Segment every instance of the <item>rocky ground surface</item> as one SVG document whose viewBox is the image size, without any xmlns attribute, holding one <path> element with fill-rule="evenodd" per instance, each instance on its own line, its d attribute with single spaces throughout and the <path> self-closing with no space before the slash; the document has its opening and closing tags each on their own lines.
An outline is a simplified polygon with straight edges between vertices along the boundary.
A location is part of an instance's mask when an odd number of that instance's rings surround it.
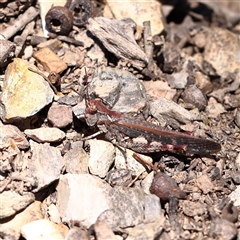
<svg viewBox="0 0 240 240">
<path fill-rule="evenodd" d="M 240 86 L 240 1 L 211 2 L 201 1 L 126 1 L 66 1 L 3 1 L 0 4 L 0 172 L 0 238 L 8 240 L 27 239 L 96 239 L 100 240 L 113 239 L 222 239 L 240 239 Z M 151 153 L 140 153 L 136 156 L 132 150 L 119 146 L 132 141 L 139 124 L 147 126 L 138 141 L 149 144 L 144 149 L 149 150 L 153 135 L 148 128 L 160 129 L 157 134 L 164 134 L 162 127 L 171 131 L 174 147 L 165 142 L 165 151 L 155 151 Z M 124 135 L 113 129 L 108 123 L 120 117 L 135 125 Z M 85 101 L 94 103 L 98 110 L 91 112 Z M 192 134 L 200 139 L 191 151 Z M 214 144 L 206 139 L 221 144 L 221 150 Z M 99 118 L 104 125 L 95 124 Z M 98 135 L 100 129 L 106 132 Z M 189 132 L 183 135 L 178 132 Z"/>
</svg>

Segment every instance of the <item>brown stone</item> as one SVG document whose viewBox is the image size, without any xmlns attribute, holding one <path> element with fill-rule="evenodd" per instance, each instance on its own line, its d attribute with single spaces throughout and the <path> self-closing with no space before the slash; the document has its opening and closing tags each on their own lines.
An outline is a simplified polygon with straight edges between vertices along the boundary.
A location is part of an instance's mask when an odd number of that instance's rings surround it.
<svg viewBox="0 0 240 240">
<path fill-rule="evenodd" d="M 72 107 L 70 106 L 58 104 L 52 104 L 48 112 L 48 116 L 47 117 L 49 121 L 54 127 L 63 128 L 72 123 L 73 119 L 72 111 Z"/>
</svg>

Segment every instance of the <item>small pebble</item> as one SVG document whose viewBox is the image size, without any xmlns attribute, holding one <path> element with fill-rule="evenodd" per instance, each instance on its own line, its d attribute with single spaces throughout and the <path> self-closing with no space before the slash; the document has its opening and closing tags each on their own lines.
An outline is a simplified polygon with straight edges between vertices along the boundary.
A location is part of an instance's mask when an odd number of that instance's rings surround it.
<svg viewBox="0 0 240 240">
<path fill-rule="evenodd" d="M 72 123 L 73 120 L 72 107 L 70 106 L 59 104 L 52 104 L 52 105 L 49 110 L 48 113 L 47 117 L 49 121 L 53 126 L 53 127 L 62 128 L 63 128 L 67 126 Z"/>
</svg>

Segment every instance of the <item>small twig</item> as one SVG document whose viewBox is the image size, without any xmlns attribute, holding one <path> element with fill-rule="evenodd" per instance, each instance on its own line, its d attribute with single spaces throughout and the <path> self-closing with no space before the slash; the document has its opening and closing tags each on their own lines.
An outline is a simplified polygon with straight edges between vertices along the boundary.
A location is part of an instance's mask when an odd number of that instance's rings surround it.
<svg viewBox="0 0 240 240">
<path fill-rule="evenodd" d="M 16 54 L 17 58 L 22 50 L 27 38 L 31 33 L 33 30 L 35 23 L 33 20 L 32 22 L 28 23 L 24 29 L 21 35 L 22 36 L 17 36 L 14 38 L 14 42 L 16 42 L 17 46 L 16 45 L 15 56 Z"/>
<path fill-rule="evenodd" d="M 80 41 L 76 40 L 72 38 L 65 36 L 58 36 L 58 38 L 59 40 L 67 43 L 72 44 L 76 46 L 82 46 L 83 48 L 84 44 L 82 41 Z"/>
<path fill-rule="evenodd" d="M 144 41 L 144 45 L 145 53 L 148 59 L 148 68 L 151 72 L 152 71 L 154 70 L 153 59 L 153 50 L 154 48 L 152 38 L 151 30 L 151 26 L 150 21 L 144 21 L 143 24 L 143 29 Z"/>
<path fill-rule="evenodd" d="M 56 88 L 55 87 L 47 77 L 40 71 L 31 67 L 28 67 L 28 71 L 29 70 L 40 75 L 41 76 L 47 81 L 53 90 L 56 95 L 58 92 Z"/>
<path fill-rule="evenodd" d="M 7 39 L 8 39 L 15 35 L 16 33 L 22 29 L 23 29 L 23 27 L 34 19 L 39 13 L 35 8 L 31 6 L 21 15 L 16 19 L 13 25 L 8 27 L 0 33 Z"/>
<path fill-rule="evenodd" d="M 127 186 L 127 187 L 131 187 L 131 185 L 143 174 L 141 173 L 135 177 Z"/>
<path fill-rule="evenodd" d="M 105 132 L 103 131 L 99 131 L 89 136 L 83 138 L 80 140 L 85 141 L 91 139 Z"/>
<path fill-rule="evenodd" d="M 138 161 L 143 164 L 144 164 L 148 166 L 156 172 L 159 172 L 159 169 L 151 163 L 143 159 L 139 154 L 135 153 L 133 153 L 133 157 Z"/>
</svg>

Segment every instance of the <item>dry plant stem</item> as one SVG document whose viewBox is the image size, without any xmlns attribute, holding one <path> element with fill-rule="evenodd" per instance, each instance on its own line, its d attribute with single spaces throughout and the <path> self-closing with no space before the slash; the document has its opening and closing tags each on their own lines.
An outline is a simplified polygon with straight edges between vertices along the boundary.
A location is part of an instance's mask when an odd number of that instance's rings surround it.
<svg viewBox="0 0 240 240">
<path fill-rule="evenodd" d="M 140 177 L 142 173 L 141 173 L 135 177 L 128 185 L 127 187 L 131 187 L 134 182 Z"/>
<path fill-rule="evenodd" d="M 55 87 L 47 77 L 40 71 L 30 67 L 27 69 L 42 76 L 49 84 L 53 90 L 56 95 L 58 92 L 56 88 Z"/>
<path fill-rule="evenodd" d="M 58 38 L 59 40 L 67 43 L 72 44 L 76 46 L 82 46 L 83 48 L 84 44 L 84 43 L 80 41 L 74 39 L 66 36 L 58 36 Z"/>
<path fill-rule="evenodd" d="M 14 25 L 10 26 L 3 31 L 2 32 L 1 34 L 7 39 L 11 38 L 13 36 L 19 31 L 24 28 L 24 26 L 33 20 L 39 13 L 34 7 L 29 7 L 24 13 L 18 17 L 14 23 Z"/>
<path fill-rule="evenodd" d="M 17 45 L 15 53 L 16 56 L 18 57 L 18 56 L 22 50 L 26 41 L 27 37 L 32 33 L 35 23 L 33 20 L 32 22 L 28 23 L 24 29 L 20 37 L 19 36 L 20 40 L 17 41 Z"/>
<path fill-rule="evenodd" d="M 177 226 L 178 221 L 178 217 L 177 213 L 178 209 L 178 201 L 177 197 L 173 196 L 172 195 L 169 199 L 169 221 L 171 225 L 173 225 Z"/>
<path fill-rule="evenodd" d="M 143 27 L 144 43 L 145 53 L 147 57 L 149 62 L 148 63 L 148 68 L 151 72 L 152 71 L 154 70 L 153 59 L 153 44 L 151 30 L 151 25 L 150 21 L 144 21 L 143 23 Z"/>
<path fill-rule="evenodd" d="M 157 172 L 160 170 L 158 168 L 151 163 L 144 160 L 141 156 L 136 153 L 133 153 L 133 157 L 139 162 L 150 167 L 153 171 Z"/>
</svg>

